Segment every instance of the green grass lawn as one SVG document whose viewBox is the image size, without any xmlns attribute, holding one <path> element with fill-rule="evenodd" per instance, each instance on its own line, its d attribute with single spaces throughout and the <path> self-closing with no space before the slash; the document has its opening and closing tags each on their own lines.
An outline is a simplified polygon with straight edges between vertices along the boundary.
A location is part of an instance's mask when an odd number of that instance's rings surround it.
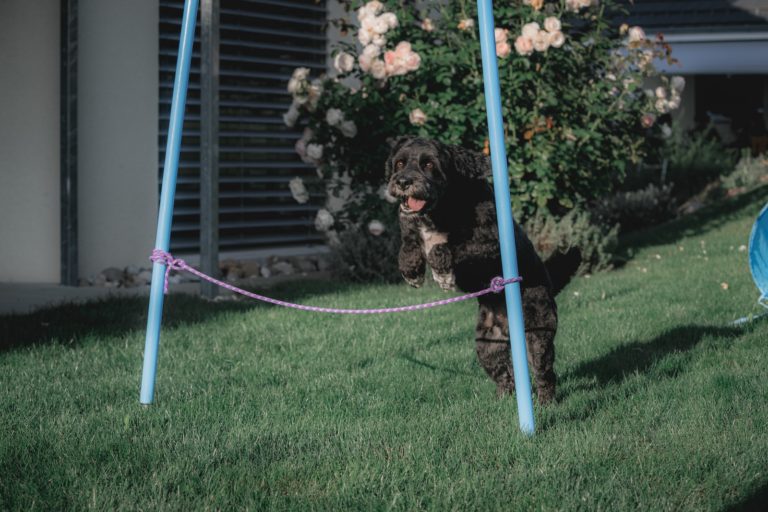
<svg viewBox="0 0 768 512">
<path fill-rule="evenodd" d="M 755 217 L 768 195 L 766 188 L 717 205 L 699 214 L 637 235 L 626 241 L 627 264 L 617 270 L 574 280 L 558 297 L 561 325 L 557 340 L 558 404 L 536 410 L 537 434 L 528 439 L 519 432 L 514 399 L 495 399 L 495 387 L 475 361 L 473 338 L 475 305 L 468 302 L 426 312 L 369 317 L 319 315 L 248 303 L 211 303 L 172 294 L 167 300 L 154 406 L 138 405 L 146 300 L 113 300 L 0 319 L 0 510 L 123 509 L 158 510 L 307 509 L 560 510 L 703 510 L 758 509 L 768 498 L 768 320 L 733 328 L 731 320 L 759 310 L 744 245 Z M 341 307 L 373 307 L 415 303 L 446 296 L 436 288 L 413 290 L 403 286 L 363 286 L 310 282 L 272 290 L 272 295 L 314 305 Z"/>
</svg>

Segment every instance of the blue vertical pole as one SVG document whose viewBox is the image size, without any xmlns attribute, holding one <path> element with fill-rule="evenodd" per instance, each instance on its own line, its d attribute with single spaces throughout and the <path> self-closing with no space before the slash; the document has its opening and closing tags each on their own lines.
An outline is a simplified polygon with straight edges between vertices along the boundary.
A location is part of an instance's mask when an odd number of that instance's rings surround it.
<svg viewBox="0 0 768 512">
<path fill-rule="evenodd" d="M 164 169 L 155 245 L 155 249 L 169 250 L 170 233 L 177 176 L 184 113 L 190 66 L 193 49 L 198 0 L 185 0 L 171 109 L 169 128 L 165 156 Z M 153 268 L 145 346 L 140 399 L 140 403 L 147 405 L 153 402 L 163 304 L 165 264 L 155 262 Z"/>
<path fill-rule="evenodd" d="M 497 63 L 495 48 L 494 25 L 492 0 L 477 0 L 484 84 L 486 103 L 496 208 L 504 279 L 518 276 L 518 268 L 510 201 L 509 180 L 505 147 Z M 511 351 L 516 388 L 516 394 L 520 427 L 525 434 L 532 435 L 535 430 L 530 380 L 528 370 L 520 286 L 519 282 L 505 286 L 505 294 L 509 324 Z"/>
</svg>

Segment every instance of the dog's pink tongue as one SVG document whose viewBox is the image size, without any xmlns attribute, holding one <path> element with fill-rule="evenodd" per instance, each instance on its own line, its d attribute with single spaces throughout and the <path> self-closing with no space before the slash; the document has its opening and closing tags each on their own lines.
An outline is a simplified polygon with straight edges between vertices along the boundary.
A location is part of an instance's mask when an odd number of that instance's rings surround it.
<svg viewBox="0 0 768 512">
<path fill-rule="evenodd" d="M 419 211 L 425 206 L 426 202 L 425 200 L 422 200 L 411 197 L 408 197 L 407 203 L 408 207 L 410 210 L 418 212 Z"/>
</svg>

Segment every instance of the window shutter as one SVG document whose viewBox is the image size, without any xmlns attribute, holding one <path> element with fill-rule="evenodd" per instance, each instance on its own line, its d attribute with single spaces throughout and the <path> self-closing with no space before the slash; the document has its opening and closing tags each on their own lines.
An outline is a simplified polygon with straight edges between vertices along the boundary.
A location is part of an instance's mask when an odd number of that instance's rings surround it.
<svg viewBox="0 0 768 512">
<path fill-rule="evenodd" d="M 228 250 L 323 243 L 323 237 L 314 229 L 314 218 L 323 198 L 321 194 L 312 196 L 308 203 L 298 204 L 291 195 L 287 182 L 297 176 L 309 183 L 317 179 L 314 167 L 302 162 L 294 151 L 294 143 L 301 135 L 302 127 L 287 128 L 281 117 L 292 101 L 285 87 L 295 67 L 308 67 L 315 77 L 326 70 L 326 1 L 276 0 L 220 0 L 220 56 L 219 185 L 220 189 L 219 236 L 221 250 Z M 198 22 L 188 93 L 171 238 L 171 251 L 196 253 L 199 249 L 200 210 L 199 189 L 200 154 L 200 59 Z M 162 173 L 182 10 L 184 0 L 160 0 L 160 31 L 159 178 Z"/>
</svg>

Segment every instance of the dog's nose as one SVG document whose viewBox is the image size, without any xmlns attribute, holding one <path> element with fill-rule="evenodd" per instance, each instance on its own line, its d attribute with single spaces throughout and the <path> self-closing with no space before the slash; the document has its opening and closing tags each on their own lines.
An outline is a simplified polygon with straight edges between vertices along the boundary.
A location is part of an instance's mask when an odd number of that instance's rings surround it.
<svg viewBox="0 0 768 512">
<path fill-rule="evenodd" d="M 400 177 L 396 179 L 396 181 L 397 185 L 403 189 L 411 185 L 412 181 L 410 178 L 406 177 Z"/>
</svg>

